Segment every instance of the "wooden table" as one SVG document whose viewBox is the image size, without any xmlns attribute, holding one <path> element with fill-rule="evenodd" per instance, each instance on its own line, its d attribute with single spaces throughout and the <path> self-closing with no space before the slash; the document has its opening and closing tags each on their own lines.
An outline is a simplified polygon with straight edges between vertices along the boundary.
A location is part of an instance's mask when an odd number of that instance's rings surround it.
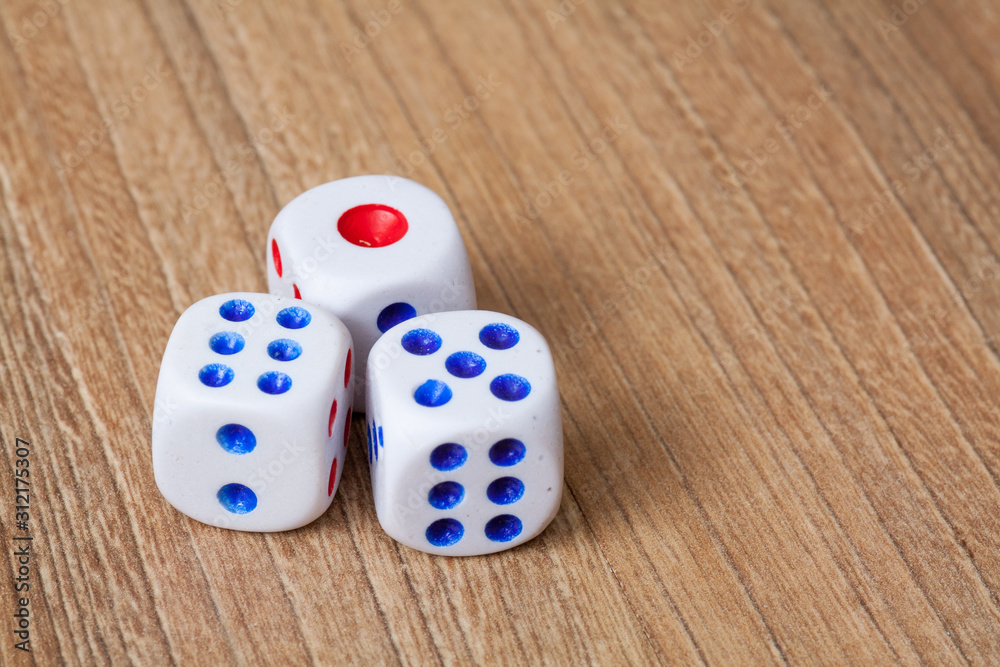
<svg viewBox="0 0 1000 667">
<path fill-rule="evenodd" d="M 5 664 L 175 664 L 766 663 L 1000 662 L 1000 258 L 1000 16 L 995 2 L 710 0 L 702 4 L 590 0 L 415 3 L 407 0 L 325 2 L 20 0 L 0 4 L 0 193 L 2 517 L 1 655 Z M 468 246 L 482 308 L 508 312 L 535 324 L 552 344 L 560 379 L 565 423 L 566 477 L 561 512 L 542 537 L 509 552 L 469 560 L 432 557 L 398 545 L 381 532 L 371 504 L 361 423 L 355 423 L 346 474 L 332 508 L 317 522 L 290 534 L 239 534 L 198 524 L 169 507 L 153 485 L 149 448 L 153 394 L 162 350 L 177 316 L 195 300 L 220 291 L 266 290 L 264 241 L 279 207 L 316 184 L 365 172 L 406 175 L 440 192 L 453 209 Z M 18 438 L 27 442 L 31 486 L 27 529 L 15 521 Z M 29 609 L 30 656 L 14 648 L 20 608 Z M 15 592 L 23 545 L 30 543 L 26 592 Z"/>
</svg>

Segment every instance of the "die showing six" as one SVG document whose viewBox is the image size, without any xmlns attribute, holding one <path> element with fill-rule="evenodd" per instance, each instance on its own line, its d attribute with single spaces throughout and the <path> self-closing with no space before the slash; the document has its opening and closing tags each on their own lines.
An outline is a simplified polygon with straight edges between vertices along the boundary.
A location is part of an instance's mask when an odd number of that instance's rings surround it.
<svg viewBox="0 0 1000 667">
<path fill-rule="evenodd" d="M 539 534 L 556 515 L 562 493 L 563 447 L 559 400 L 552 357 L 543 336 L 528 324 L 506 315 L 485 311 L 449 311 L 406 320 L 384 334 L 371 349 L 367 372 L 368 457 L 377 516 L 384 530 L 394 539 L 413 548 L 437 554 L 461 556 L 486 554 L 517 546 Z"/>
</svg>

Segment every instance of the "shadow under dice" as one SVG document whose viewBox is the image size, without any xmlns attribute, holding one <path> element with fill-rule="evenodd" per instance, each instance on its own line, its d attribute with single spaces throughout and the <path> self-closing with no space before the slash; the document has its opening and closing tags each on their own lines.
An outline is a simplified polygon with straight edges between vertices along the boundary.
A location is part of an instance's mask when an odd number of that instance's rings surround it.
<svg viewBox="0 0 1000 667">
<path fill-rule="evenodd" d="M 487 311 L 460 311 L 431 314 L 407 320 L 387 332 L 372 348 L 367 365 L 367 451 L 378 518 L 385 531 L 396 540 L 415 549 L 436 554 L 461 556 L 491 553 L 522 544 L 539 534 L 553 519 L 559 507 L 563 477 L 563 446 L 560 406 L 553 362 L 546 341 L 536 329 L 514 317 Z"/>
<path fill-rule="evenodd" d="M 269 292 L 319 305 L 343 320 L 353 336 L 358 370 L 364 372 L 369 351 L 381 334 L 404 320 L 428 313 L 476 308 L 471 270 L 461 234 L 446 203 L 433 191 L 405 178 L 372 175 L 344 179 L 321 185 L 301 194 L 281 210 L 271 226 L 267 242 Z M 363 411 L 365 395 L 361 381 L 356 389 L 355 408 Z"/>
<path fill-rule="evenodd" d="M 178 510 L 199 521 L 220 527 L 250 531 L 277 531 L 294 529 L 315 520 L 330 506 L 342 473 L 350 425 L 354 388 L 352 378 L 352 340 L 347 328 L 335 317 L 317 307 L 293 299 L 253 293 L 232 293 L 212 296 L 195 303 L 179 317 L 166 346 L 158 380 L 153 420 L 152 452 L 155 481 L 162 494 Z"/>
</svg>

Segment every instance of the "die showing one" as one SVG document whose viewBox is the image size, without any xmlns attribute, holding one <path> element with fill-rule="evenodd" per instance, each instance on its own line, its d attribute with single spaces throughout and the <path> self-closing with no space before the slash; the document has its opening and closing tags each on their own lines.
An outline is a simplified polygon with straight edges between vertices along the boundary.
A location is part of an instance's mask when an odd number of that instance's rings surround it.
<svg viewBox="0 0 1000 667">
<path fill-rule="evenodd" d="M 368 454 L 376 512 L 383 529 L 396 540 L 412 548 L 436 554 L 463 556 L 491 553 L 522 544 L 539 534 L 558 513 L 563 481 L 563 444 L 559 395 L 551 353 L 542 335 L 530 325 L 510 316 L 487 311 L 460 311 L 432 314 L 405 321 L 387 332 L 373 347 L 368 360 L 367 411 Z"/>
<path fill-rule="evenodd" d="M 354 388 L 348 368 L 352 347 L 351 335 L 341 321 L 320 308 L 293 299 L 253 293 L 231 293 L 208 297 L 192 305 L 179 318 L 166 345 L 157 385 L 152 428 L 152 457 L 156 484 L 166 499 L 178 510 L 199 521 L 220 527 L 250 531 L 277 531 L 294 529 L 315 520 L 329 507 L 343 471 Z"/>
<path fill-rule="evenodd" d="M 403 320 L 431 312 L 471 309 L 477 307 L 471 271 L 463 239 L 447 205 L 434 191 L 407 179 L 391 176 L 371 175 L 344 179 L 320 185 L 300 195 L 282 209 L 273 222 L 266 242 L 269 292 L 320 305 L 344 321 L 354 338 L 356 367 L 363 378 L 369 350 L 382 333 Z M 359 381 L 354 402 L 357 410 L 364 410 L 364 388 Z"/>
</svg>

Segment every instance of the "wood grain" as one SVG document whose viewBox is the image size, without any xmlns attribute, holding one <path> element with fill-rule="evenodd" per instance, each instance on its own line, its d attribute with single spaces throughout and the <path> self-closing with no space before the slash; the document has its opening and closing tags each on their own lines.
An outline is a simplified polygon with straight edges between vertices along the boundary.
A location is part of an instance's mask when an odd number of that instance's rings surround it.
<svg viewBox="0 0 1000 667">
<path fill-rule="evenodd" d="M 0 275 L 0 420 L 3 548 L 9 553 L 0 590 L 2 664 L 457 664 L 872 663 L 1000 663 L 1000 419 L 1000 13 L 992 2 L 728 0 L 664 4 L 653 0 L 468 3 L 346 0 L 339 2 L 17 0 L 0 4 Z M 404 174 L 440 192 L 455 212 L 469 249 L 481 306 L 528 319 L 550 339 L 558 367 L 566 432 L 566 483 L 559 517 L 536 541 L 497 556 L 463 559 L 435 558 L 395 544 L 377 526 L 356 424 L 341 491 L 324 518 L 291 534 L 232 533 L 192 522 L 165 503 L 153 486 L 149 442 L 158 361 L 175 319 L 192 301 L 217 292 L 266 289 L 263 241 L 274 214 L 298 193 L 325 181 L 365 173 Z M 14 649 L 18 535 L 31 534 L 30 654 Z M 30 442 L 30 533 L 15 524 L 16 438 Z"/>
</svg>

